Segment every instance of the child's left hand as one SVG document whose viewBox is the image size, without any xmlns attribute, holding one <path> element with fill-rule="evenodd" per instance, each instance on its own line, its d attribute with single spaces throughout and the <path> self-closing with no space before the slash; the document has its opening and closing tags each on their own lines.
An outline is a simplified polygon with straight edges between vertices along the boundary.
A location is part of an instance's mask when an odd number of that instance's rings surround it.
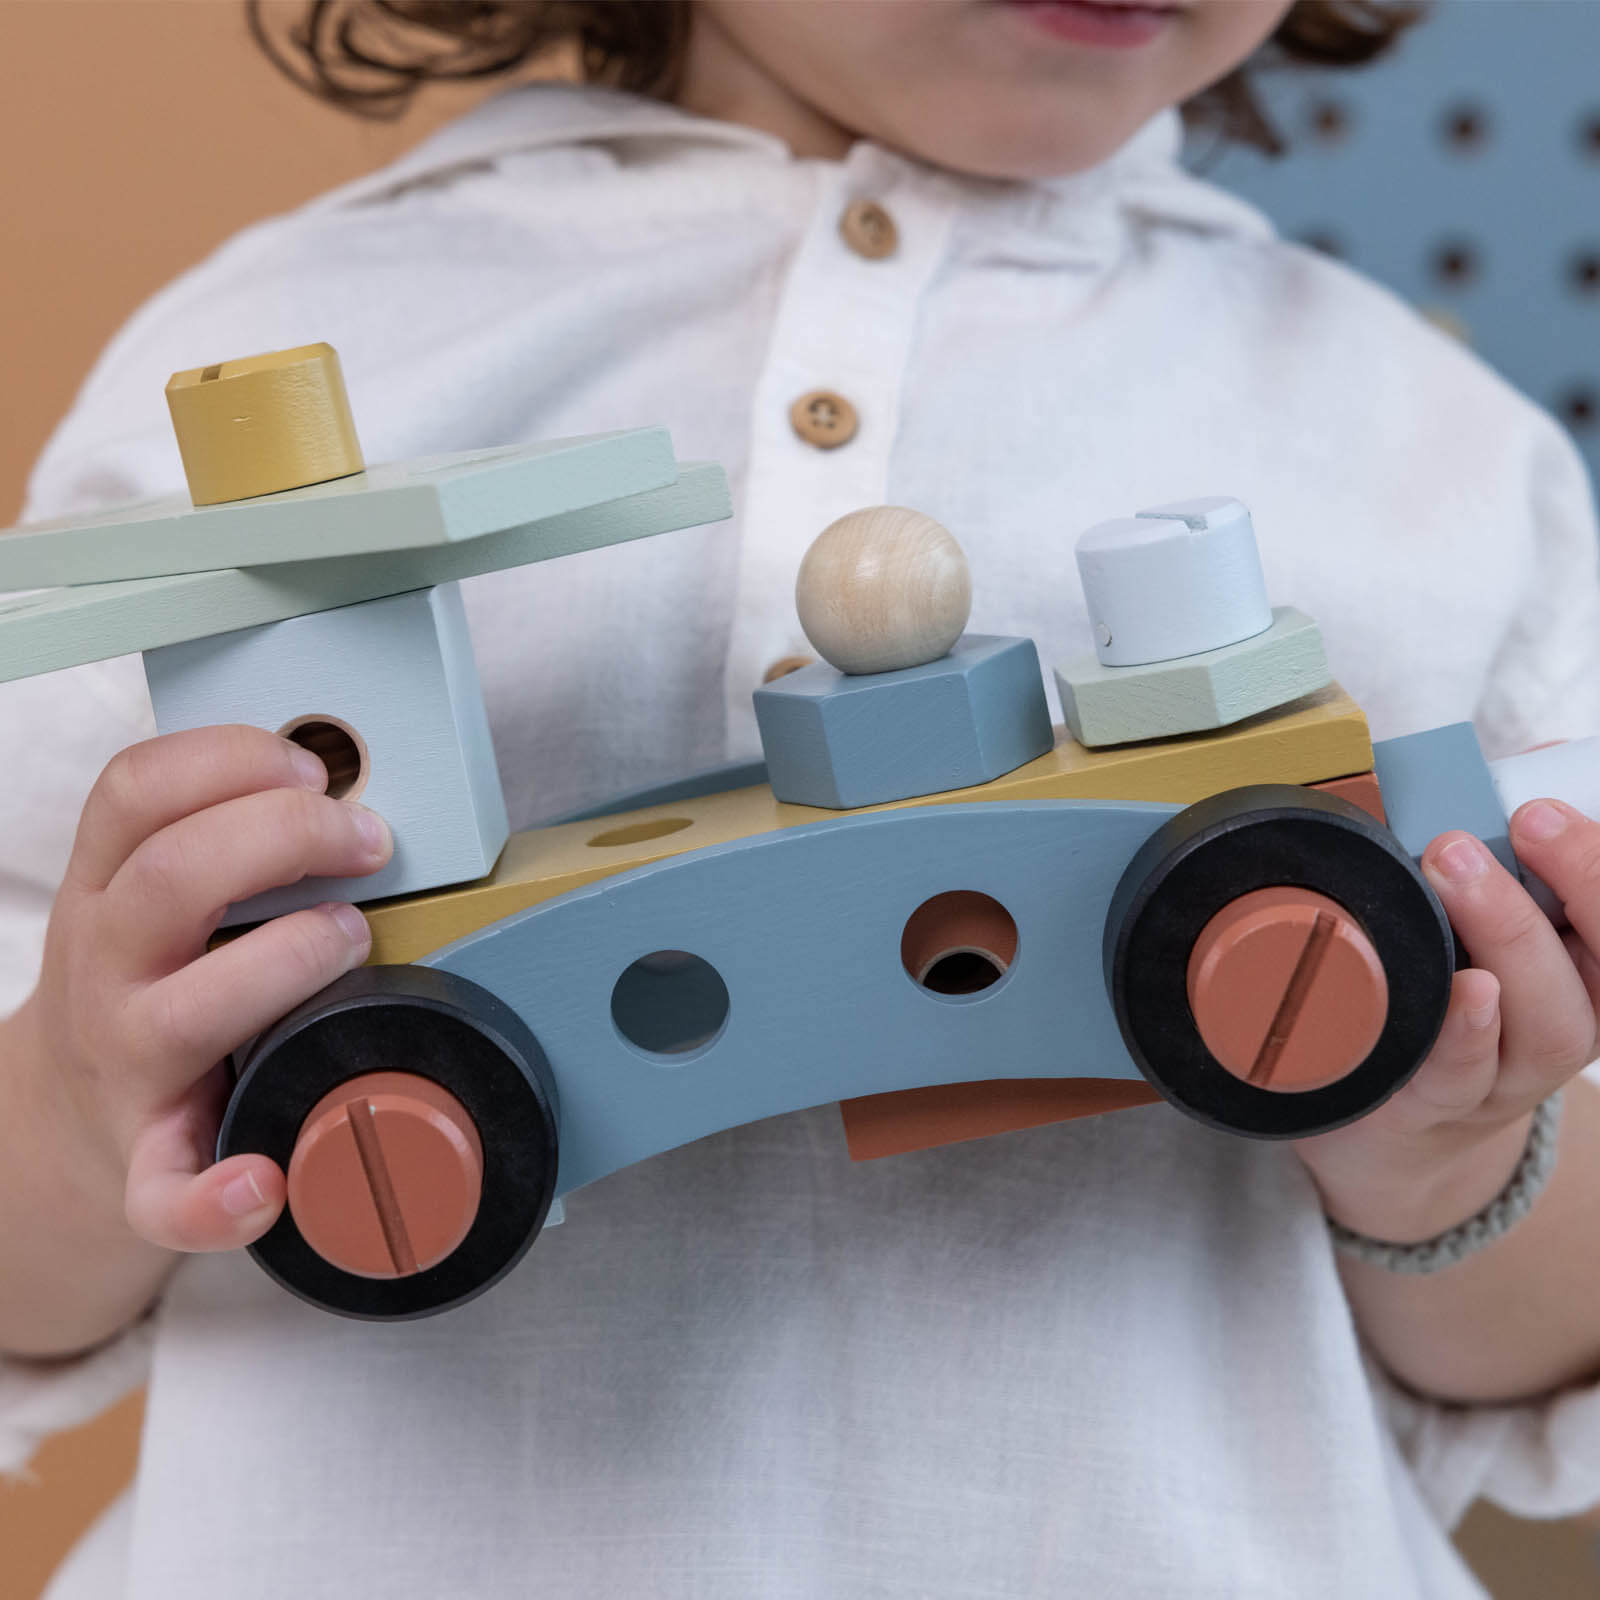
<svg viewBox="0 0 1600 1600">
<path fill-rule="evenodd" d="M 1600 927 L 1600 827 L 1560 801 L 1532 801 L 1511 818 L 1511 839 L 1516 855 L 1563 901 L 1573 932 L 1560 935 L 1526 892 L 1478 840 L 1460 831 L 1444 834 L 1427 846 L 1421 865 L 1475 966 L 1455 974 L 1448 1015 L 1434 1049 L 1408 1084 L 1378 1110 L 1355 1124 L 1295 1143 L 1296 1152 L 1313 1174 L 1329 1217 L 1364 1235 L 1400 1244 L 1427 1240 L 1475 1215 L 1503 1189 L 1522 1156 L 1533 1109 L 1596 1057 L 1600 1006 Z"/>
</svg>

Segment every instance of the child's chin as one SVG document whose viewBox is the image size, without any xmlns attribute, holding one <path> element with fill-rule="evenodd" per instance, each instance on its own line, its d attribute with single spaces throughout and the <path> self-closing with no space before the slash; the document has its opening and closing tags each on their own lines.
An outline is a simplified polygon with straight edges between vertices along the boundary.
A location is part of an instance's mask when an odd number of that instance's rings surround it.
<svg viewBox="0 0 1600 1600">
<path fill-rule="evenodd" d="M 1121 114 L 1096 107 L 1098 114 L 1070 115 L 1058 90 L 1054 102 L 1034 117 L 1018 116 L 1015 104 L 997 109 L 985 123 L 975 115 L 945 117 L 919 141 L 920 148 L 906 147 L 906 153 L 937 166 L 969 176 L 1002 180 L 1035 180 L 1081 173 L 1102 164 L 1143 126 L 1148 117 L 1132 112 Z"/>
</svg>

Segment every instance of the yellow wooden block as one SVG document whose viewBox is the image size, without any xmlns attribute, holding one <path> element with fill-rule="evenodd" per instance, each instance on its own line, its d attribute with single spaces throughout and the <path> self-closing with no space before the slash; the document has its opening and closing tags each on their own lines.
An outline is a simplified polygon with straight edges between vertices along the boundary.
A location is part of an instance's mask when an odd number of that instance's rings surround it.
<svg viewBox="0 0 1600 1600">
<path fill-rule="evenodd" d="M 365 908 L 373 933 L 372 962 L 409 962 L 525 907 L 546 901 L 588 883 L 683 852 L 841 816 L 837 811 L 783 804 L 763 785 L 599 819 L 513 834 L 492 873 L 477 882 Z M 1342 689 L 1334 684 L 1281 710 L 1222 729 L 1173 740 L 1089 752 L 1063 731 L 1053 751 L 988 784 L 872 807 L 874 811 L 978 801 L 1060 799 L 1132 800 L 1187 804 L 1226 789 L 1257 783 L 1309 784 L 1372 769 L 1372 747 L 1364 713 Z"/>
<path fill-rule="evenodd" d="M 841 813 L 780 805 L 764 785 L 588 821 L 528 830 L 511 835 L 493 871 L 481 880 L 424 895 L 364 906 L 373 936 L 371 963 L 409 962 L 507 915 L 595 881 L 673 855 Z"/>
<path fill-rule="evenodd" d="M 988 785 L 900 804 L 952 803 L 991 798 L 1014 800 L 1061 798 L 1156 801 L 1187 804 L 1226 789 L 1266 782 L 1306 784 L 1371 769 L 1372 745 L 1364 713 L 1336 683 L 1283 708 L 1226 727 L 1178 738 L 1089 751 L 1061 730 L 1054 750 Z"/>
<path fill-rule="evenodd" d="M 165 390 L 192 500 L 199 507 L 303 487 L 363 471 L 364 464 L 336 351 L 324 342 L 174 373 Z"/>
</svg>

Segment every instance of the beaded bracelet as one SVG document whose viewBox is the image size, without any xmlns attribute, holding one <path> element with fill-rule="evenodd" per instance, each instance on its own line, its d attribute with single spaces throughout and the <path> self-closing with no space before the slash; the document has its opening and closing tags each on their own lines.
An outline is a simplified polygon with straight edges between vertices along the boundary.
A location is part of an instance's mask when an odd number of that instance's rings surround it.
<svg viewBox="0 0 1600 1600">
<path fill-rule="evenodd" d="M 1400 1244 L 1374 1239 L 1350 1229 L 1330 1218 L 1328 1224 L 1334 1247 L 1341 1253 L 1391 1272 L 1421 1276 L 1442 1271 L 1491 1244 L 1524 1218 L 1551 1177 L 1556 1163 L 1562 1096 L 1558 1090 L 1535 1110 L 1523 1155 L 1505 1187 L 1479 1213 L 1431 1239 L 1412 1244 Z"/>
</svg>

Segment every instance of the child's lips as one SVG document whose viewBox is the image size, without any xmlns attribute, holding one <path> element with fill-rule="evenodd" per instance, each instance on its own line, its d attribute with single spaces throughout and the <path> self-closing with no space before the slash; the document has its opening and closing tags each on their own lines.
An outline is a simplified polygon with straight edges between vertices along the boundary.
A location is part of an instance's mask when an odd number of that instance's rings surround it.
<svg viewBox="0 0 1600 1600">
<path fill-rule="evenodd" d="M 1182 7 L 1173 0 L 1153 0 L 1149 3 L 1125 4 L 1118 0 L 999 0 L 1002 7 L 1024 17 L 1040 32 L 1076 43 L 1115 48 L 1137 47 L 1159 37 L 1171 24 Z"/>
</svg>

